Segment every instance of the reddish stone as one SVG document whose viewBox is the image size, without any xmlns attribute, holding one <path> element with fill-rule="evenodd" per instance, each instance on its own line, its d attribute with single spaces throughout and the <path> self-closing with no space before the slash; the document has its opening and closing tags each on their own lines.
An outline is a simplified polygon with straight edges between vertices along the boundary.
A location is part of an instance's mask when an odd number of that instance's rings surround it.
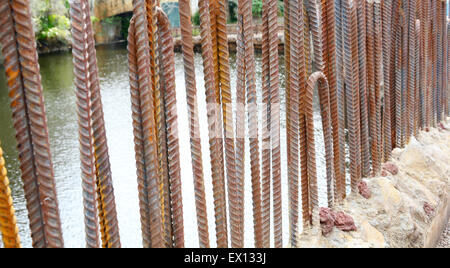
<svg viewBox="0 0 450 268">
<path fill-rule="evenodd" d="M 320 221 L 322 230 L 322 234 L 326 236 L 327 235 L 332 232 L 335 222 L 335 213 L 329 208 L 321 208 L 320 211 Z"/>
<path fill-rule="evenodd" d="M 428 217 L 432 217 L 434 214 L 435 210 L 432 206 L 432 205 L 427 202 L 425 202 L 423 206 L 423 208 L 425 212 Z"/>
<path fill-rule="evenodd" d="M 343 212 L 338 212 L 336 215 L 335 222 L 335 226 L 339 229 L 343 231 L 349 232 L 352 231 L 357 231 L 357 228 L 354 222 L 354 220 L 351 216 L 346 214 Z"/>
<path fill-rule="evenodd" d="M 371 191 L 368 187 L 367 183 L 365 181 L 361 181 L 358 183 L 358 187 L 360 195 L 367 199 L 371 198 Z"/>
<path fill-rule="evenodd" d="M 397 175 L 399 171 L 398 167 L 393 163 L 392 162 L 388 162 L 384 164 L 383 165 L 383 171 L 389 172 L 389 173 L 393 175 Z M 384 172 L 382 175 L 385 174 Z M 387 177 L 387 174 L 386 175 Z"/>
</svg>

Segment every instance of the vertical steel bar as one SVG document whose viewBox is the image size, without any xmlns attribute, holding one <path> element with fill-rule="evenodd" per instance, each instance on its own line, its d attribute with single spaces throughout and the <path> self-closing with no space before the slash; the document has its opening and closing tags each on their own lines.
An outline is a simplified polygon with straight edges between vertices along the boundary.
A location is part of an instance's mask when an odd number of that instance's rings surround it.
<svg viewBox="0 0 450 268">
<path fill-rule="evenodd" d="M 226 198 L 224 189 L 225 185 L 224 176 L 224 163 L 220 153 L 224 149 L 221 145 L 222 135 L 222 124 L 219 123 L 220 113 L 216 100 L 217 100 L 215 88 L 213 61 L 213 55 L 211 39 L 209 5 L 208 0 L 199 0 L 200 23 L 202 44 L 202 53 L 203 61 L 206 97 L 208 113 L 208 124 L 212 174 L 215 205 L 216 231 L 217 244 L 219 248 L 227 247 L 228 243 L 226 209 Z"/>
<path fill-rule="evenodd" d="M 9 0 L 0 1 L 0 22 L 2 26 L 0 30 L 0 41 L 2 45 L 2 54 L 4 57 L 4 65 L 6 73 L 8 89 L 13 125 L 15 130 L 15 134 L 20 164 L 21 176 L 24 186 L 24 190 L 30 225 L 32 241 L 33 247 L 44 247 L 45 239 L 44 229 L 40 228 L 43 224 L 42 210 L 39 198 L 38 183 L 31 134 L 30 125 L 30 120 L 28 114 L 28 109 L 25 97 L 25 89 L 23 83 L 22 71 L 19 60 L 17 38 L 14 27 L 14 21 L 12 15 L 11 4 Z"/>
<path fill-rule="evenodd" d="M 75 91 L 77 99 L 77 110 L 79 131 L 80 151 L 81 169 L 85 223 L 86 237 L 86 245 L 90 248 L 99 248 L 99 223 L 97 205 L 97 195 L 96 172 L 94 150 L 94 143 L 92 124 L 92 108 L 90 84 L 90 75 L 88 61 L 89 54 L 87 50 L 87 26 L 84 20 L 85 12 L 85 1 L 71 1 L 70 15 L 71 19 L 71 27 L 73 42 L 72 55 L 73 53 Z"/>
<path fill-rule="evenodd" d="M 34 150 L 39 198 L 41 205 L 42 223 L 45 237 L 43 247 L 55 247 L 59 248 L 64 246 L 57 198 L 55 181 L 49 141 L 48 132 L 43 93 L 39 68 L 38 58 L 29 2 L 28 0 L 11 0 L 11 5 L 14 22 L 14 26 L 17 36 L 18 51 L 19 55 L 26 101 L 30 123 L 32 142 Z"/>
<path fill-rule="evenodd" d="M 194 56 L 192 32 L 190 0 L 179 0 L 179 7 L 181 32 L 185 78 L 186 92 L 188 112 L 190 142 L 191 146 L 191 155 L 194 184 L 198 231 L 200 248 L 209 248 L 209 235 L 207 218 L 205 192 L 203 172 L 203 166 L 200 135 L 200 130 L 198 114 L 198 106 L 194 64 Z"/>
<path fill-rule="evenodd" d="M 141 219 L 144 228 L 149 228 L 144 233 L 144 247 L 164 247 L 163 226 L 160 199 L 158 154 L 156 140 L 156 124 L 153 112 L 154 112 L 153 89 L 157 82 L 152 78 L 150 48 L 150 44 L 148 32 L 148 23 L 146 15 L 146 10 L 145 1 L 141 0 L 134 0 L 133 2 L 135 21 L 135 40 L 138 80 L 140 99 L 140 106 L 142 113 L 141 125 L 143 136 L 142 140 L 144 149 L 143 153 L 145 172 L 143 185 L 146 189 L 148 199 L 143 201 L 147 203 L 149 215 L 147 223 L 143 222 L 145 215 Z M 137 156 L 136 161 L 140 160 Z M 148 233 L 149 237 L 145 237 Z"/>
<path fill-rule="evenodd" d="M 19 234 L 19 230 L 17 224 L 17 219 L 15 215 L 15 211 L 11 194 L 11 190 L 9 186 L 9 181 L 7 176 L 7 172 L 5 163 L 5 159 L 3 157 L 3 151 L 0 146 L 0 216 L 0 231 L 2 238 L 3 244 L 5 248 L 20 248 L 21 244 Z"/>
</svg>

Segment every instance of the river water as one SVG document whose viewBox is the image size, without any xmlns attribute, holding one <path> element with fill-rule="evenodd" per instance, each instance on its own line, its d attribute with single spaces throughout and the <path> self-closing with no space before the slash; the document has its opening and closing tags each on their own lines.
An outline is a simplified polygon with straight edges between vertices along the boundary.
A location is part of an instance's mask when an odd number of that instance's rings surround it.
<svg viewBox="0 0 450 268">
<path fill-rule="evenodd" d="M 40 56 L 40 63 L 51 146 L 64 239 L 66 247 L 85 247 L 78 136 L 78 131 L 73 80 L 73 68 L 71 53 L 60 53 Z M 122 246 L 127 247 L 142 247 L 132 124 L 127 62 L 127 52 L 124 44 L 115 46 L 98 48 L 97 53 L 109 150 Z M 184 75 L 182 55 L 177 53 L 175 57 L 181 163 L 181 172 L 183 187 L 184 222 L 186 247 L 198 247 L 198 241 L 190 151 Z M 3 67 L 0 65 L 0 139 L 6 161 L 23 247 L 31 247 L 31 239 L 16 146 Z M 204 89 L 202 60 L 200 54 L 196 54 L 195 58 L 204 169 L 211 246 L 215 246 L 215 238 L 214 215 L 208 139 L 206 107 Z M 283 242 L 287 245 L 289 228 L 288 209 L 287 167 L 285 126 L 285 97 L 282 89 L 281 139 L 283 198 Z M 253 229 L 249 153 L 247 140 L 246 151 L 245 212 L 245 247 L 253 247 Z M 322 206 L 326 206 L 325 164 L 319 111 L 316 111 L 316 143 L 320 201 Z M 256 54 L 258 96 L 261 104 L 261 55 Z M 230 55 L 232 89 L 236 89 L 236 72 L 235 55 Z M 281 57 L 281 82 L 284 89 L 284 65 Z"/>
</svg>

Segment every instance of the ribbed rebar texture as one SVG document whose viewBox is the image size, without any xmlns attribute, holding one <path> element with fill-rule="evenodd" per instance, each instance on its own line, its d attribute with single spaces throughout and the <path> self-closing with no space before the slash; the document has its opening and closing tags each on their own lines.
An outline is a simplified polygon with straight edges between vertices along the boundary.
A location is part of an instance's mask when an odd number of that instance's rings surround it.
<svg viewBox="0 0 450 268">
<path fill-rule="evenodd" d="M 307 134 L 308 144 L 307 148 L 308 152 L 308 166 L 310 201 L 310 205 L 312 217 L 312 223 L 315 228 L 319 228 L 320 224 L 318 192 L 318 186 L 315 155 L 314 118 L 313 99 L 315 86 L 318 85 L 322 121 L 323 133 L 325 143 L 325 147 L 327 178 L 327 193 L 329 199 L 329 203 L 333 204 L 333 192 L 332 188 L 333 176 L 333 149 L 331 127 L 330 101 L 328 83 L 324 74 L 320 72 L 317 72 L 311 75 L 307 83 L 307 87 L 304 110 L 306 116 L 307 126 Z"/>
<path fill-rule="evenodd" d="M 209 241 L 208 222 L 207 217 L 203 171 L 203 167 L 200 135 L 199 130 L 200 130 L 198 114 L 197 92 L 196 88 L 194 54 L 192 32 L 190 0 L 179 0 L 179 6 L 180 20 L 183 51 L 183 56 L 185 80 L 189 126 L 189 130 L 191 149 L 191 155 L 194 184 L 198 231 L 200 247 L 203 248 L 207 248 L 210 246 Z"/>
<path fill-rule="evenodd" d="M 322 42 L 324 62 L 325 62 L 324 74 L 325 74 L 329 83 L 330 95 L 330 99 L 332 122 L 333 147 L 334 153 L 334 167 L 335 178 L 334 196 L 337 202 L 341 201 L 345 192 L 345 149 L 344 126 L 341 122 L 340 117 L 343 117 L 344 109 L 339 103 L 340 98 L 337 85 L 337 59 L 336 44 L 337 40 L 336 33 L 336 9 L 334 1 L 321 0 L 321 11 L 323 27 Z"/>
<path fill-rule="evenodd" d="M 279 86 L 278 31 L 278 22 L 277 17 L 278 11 L 277 2 L 273 0 L 263 2 L 263 65 L 263 102 L 265 106 L 263 109 L 263 144 L 262 174 L 263 196 L 263 219 L 264 247 L 270 247 L 270 182 L 272 178 L 273 195 L 274 227 L 275 247 L 282 247 L 282 219 L 281 174 L 280 149 L 280 107 Z"/>
<path fill-rule="evenodd" d="M 30 125 L 25 97 L 25 92 L 19 58 L 17 41 L 14 29 L 14 22 L 11 11 L 10 5 L 10 1 L 0 1 L 0 20 L 2 27 L 0 31 L 0 39 L 2 46 L 2 54 L 4 57 L 4 65 L 6 73 L 10 101 L 10 105 L 12 112 L 12 122 L 14 127 L 20 164 L 21 175 L 24 186 L 24 190 L 30 223 L 31 235 L 34 247 L 44 247 L 45 239 L 44 231 L 41 227 L 43 223 L 38 189 L 34 150 L 32 143 Z"/>
<path fill-rule="evenodd" d="M 297 247 L 299 212 L 299 125 L 300 97 L 301 83 L 304 79 L 305 60 L 304 45 L 302 41 L 304 37 L 303 28 L 303 1 L 291 0 L 289 3 L 289 34 L 290 38 L 289 67 L 289 108 L 288 106 L 290 124 L 288 134 L 287 132 L 289 142 L 288 146 L 290 154 L 288 158 L 289 210 L 289 217 L 290 233 L 289 242 L 292 247 Z M 308 215 L 309 211 L 304 211 L 304 215 Z M 307 199 L 308 194 L 303 195 Z"/>
<path fill-rule="evenodd" d="M 359 78 L 358 42 L 357 22 L 356 11 L 356 3 L 349 0 L 343 0 L 343 21 L 344 43 L 345 80 L 346 84 L 347 108 L 347 119 L 349 127 L 349 136 L 350 164 L 351 188 L 353 193 L 357 193 L 357 184 L 361 177 L 361 146 L 360 123 Z"/>
<path fill-rule="evenodd" d="M 73 42 L 73 47 L 72 52 L 74 65 L 75 89 L 77 104 L 77 108 L 79 131 L 81 170 L 85 222 L 86 242 L 87 247 L 96 248 L 100 246 L 99 231 L 99 224 L 97 206 L 97 193 L 96 174 L 93 139 L 92 120 L 92 108 L 89 78 L 87 42 L 86 37 L 87 36 L 86 25 L 84 22 L 84 1 L 72 1 L 70 10 L 71 20 L 71 27 Z"/>
<path fill-rule="evenodd" d="M 211 166 L 213 185 L 215 213 L 216 231 L 217 247 L 224 248 L 228 246 L 227 222 L 226 209 L 226 199 L 224 173 L 224 166 L 223 155 L 222 128 L 220 108 L 218 108 L 214 77 L 213 54 L 211 38 L 210 19 L 209 9 L 210 9 L 208 0 L 199 0 L 199 6 L 200 22 L 202 45 L 202 53 L 204 73 L 208 119 L 209 141 L 210 146 Z"/>
<path fill-rule="evenodd" d="M 30 132 L 31 139 L 31 143 L 33 147 L 34 163 L 36 178 L 34 182 L 24 180 L 25 188 L 31 187 L 33 190 L 26 189 L 25 192 L 29 194 L 27 199 L 34 247 L 46 247 L 59 248 L 64 246 L 61 227 L 54 175 L 53 167 L 48 136 L 48 132 L 41 81 L 39 70 L 38 58 L 29 2 L 28 0 L 13 0 L 9 2 L 11 9 L 5 8 L 7 17 L 12 14 L 13 28 L 5 28 L 5 31 L 15 31 L 15 37 L 10 36 L 11 40 L 17 40 L 5 45 L 10 45 L 17 46 L 19 67 L 12 62 L 13 69 L 7 69 L 7 76 L 10 77 L 21 75 Z M 30 206 L 32 202 L 38 202 L 41 204 L 33 207 Z M 15 73 L 10 72 L 15 69 Z M 36 193 L 31 194 L 32 190 Z"/>
<path fill-rule="evenodd" d="M 133 0 L 134 12 L 135 41 L 134 44 L 136 63 L 136 74 L 138 89 L 141 115 L 138 121 L 133 123 L 135 130 L 135 143 L 137 147 L 142 147 L 142 151 L 136 150 L 137 171 L 141 205 L 141 219 L 143 234 L 144 247 L 164 247 L 164 229 L 161 210 L 160 182 L 156 130 L 156 124 L 154 114 L 154 108 L 153 91 L 157 82 L 153 77 L 151 70 L 150 44 L 148 30 L 148 24 L 146 12 L 145 1 L 141 0 Z M 136 132 L 141 129 L 141 133 Z M 133 92 L 133 85 L 131 89 Z"/>
<path fill-rule="evenodd" d="M 167 133 L 166 134 L 168 171 L 169 175 L 168 189 L 170 194 L 170 200 L 169 204 L 173 236 L 173 247 L 180 248 L 184 247 L 184 235 L 183 212 L 182 193 L 179 146 L 177 105 L 175 79 L 175 70 L 174 47 L 173 39 L 170 27 L 169 19 L 162 9 L 157 8 L 158 22 L 158 26 L 161 32 L 160 37 L 161 61 L 162 85 L 162 93 L 164 101 L 165 124 Z"/>
<path fill-rule="evenodd" d="M 15 210 L 13 204 L 13 200 L 11 194 L 11 190 L 9 186 L 9 180 L 7 176 L 7 172 L 6 167 L 5 160 L 3 157 L 3 151 L 0 146 L 0 232 L 2 236 L 2 240 L 5 248 L 20 248 L 21 244 L 19 234 L 19 230 L 17 224 L 17 219 L 15 215 Z"/>
<path fill-rule="evenodd" d="M 384 94 L 383 113 L 383 137 L 384 135 L 383 144 L 384 142 L 383 150 L 384 154 L 383 156 L 385 161 L 388 161 L 391 155 L 392 148 L 391 133 L 391 70 L 390 65 L 391 61 L 392 33 L 392 18 L 393 0 L 386 0 L 382 2 L 382 26 L 383 34 L 382 32 L 383 48 L 383 90 Z"/>
<path fill-rule="evenodd" d="M 361 148 L 361 165 L 362 163 L 361 175 L 366 178 L 370 173 L 370 156 L 369 133 L 368 103 L 367 75 L 366 34 L 366 0 L 356 0 L 357 10 L 358 37 L 359 81 L 360 114 Z"/>
</svg>

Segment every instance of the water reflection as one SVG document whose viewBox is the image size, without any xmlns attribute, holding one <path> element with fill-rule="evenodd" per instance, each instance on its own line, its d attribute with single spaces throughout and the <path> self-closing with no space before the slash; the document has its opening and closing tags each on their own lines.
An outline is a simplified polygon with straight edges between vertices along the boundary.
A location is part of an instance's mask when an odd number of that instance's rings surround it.
<svg viewBox="0 0 450 268">
<path fill-rule="evenodd" d="M 78 141 L 78 132 L 73 81 L 73 67 L 71 53 L 56 54 L 41 56 L 40 61 L 52 153 L 54 165 L 64 238 L 66 247 L 85 247 Z M 105 48 L 98 48 L 97 54 L 109 150 L 114 183 L 121 240 L 124 247 L 142 247 L 134 153 L 127 61 L 127 51 L 123 45 Z M 183 60 L 181 54 L 175 54 L 181 157 L 186 247 L 197 247 L 198 243 L 190 155 L 190 149 L 188 133 L 186 100 L 184 82 Z M 31 241 L 17 154 L 3 67 L 0 67 L 0 138 L 5 154 L 23 246 L 31 248 Z M 211 179 L 207 134 L 205 99 L 201 57 L 198 53 L 195 58 L 202 144 L 207 201 L 209 224 L 211 246 L 215 246 L 215 234 Z M 246 230 L 245 237 L 247 247 L 253 247 L 253 229 L 249 157 L 248 142 L 246 146 L 247 162 L 246 178 L 245 225 Z M 322 145 L 318 145 L 318 172 L 322 206 L 326 204 L 324 161 Z M 284 207 L 283 223 L 284 239 L 286 244 L 288 231 L 287 166 L 283 164 L 282 168 Z M 231 66 L 232 90 L 236 87 L 236 73 L 235 58 L 232 54 L 230 60 Z M 257 54 L 257 87 L 261 89 L 261 57 Z M 285 144 L 285 112 L 282 108 L 282 118 L 281 142 Z M 317 141 L 319 141 L 321 124 L 316 121 Z M 282 162 L 287 163 L 285 146 L 282 146 Z M 281 64 L 281 82 L 284 89 L 284 65 Z M 281 107 L 285 106 L 283 93 Z M 258 97 L 261 102 L 260 91 Z"/>
</svg>

